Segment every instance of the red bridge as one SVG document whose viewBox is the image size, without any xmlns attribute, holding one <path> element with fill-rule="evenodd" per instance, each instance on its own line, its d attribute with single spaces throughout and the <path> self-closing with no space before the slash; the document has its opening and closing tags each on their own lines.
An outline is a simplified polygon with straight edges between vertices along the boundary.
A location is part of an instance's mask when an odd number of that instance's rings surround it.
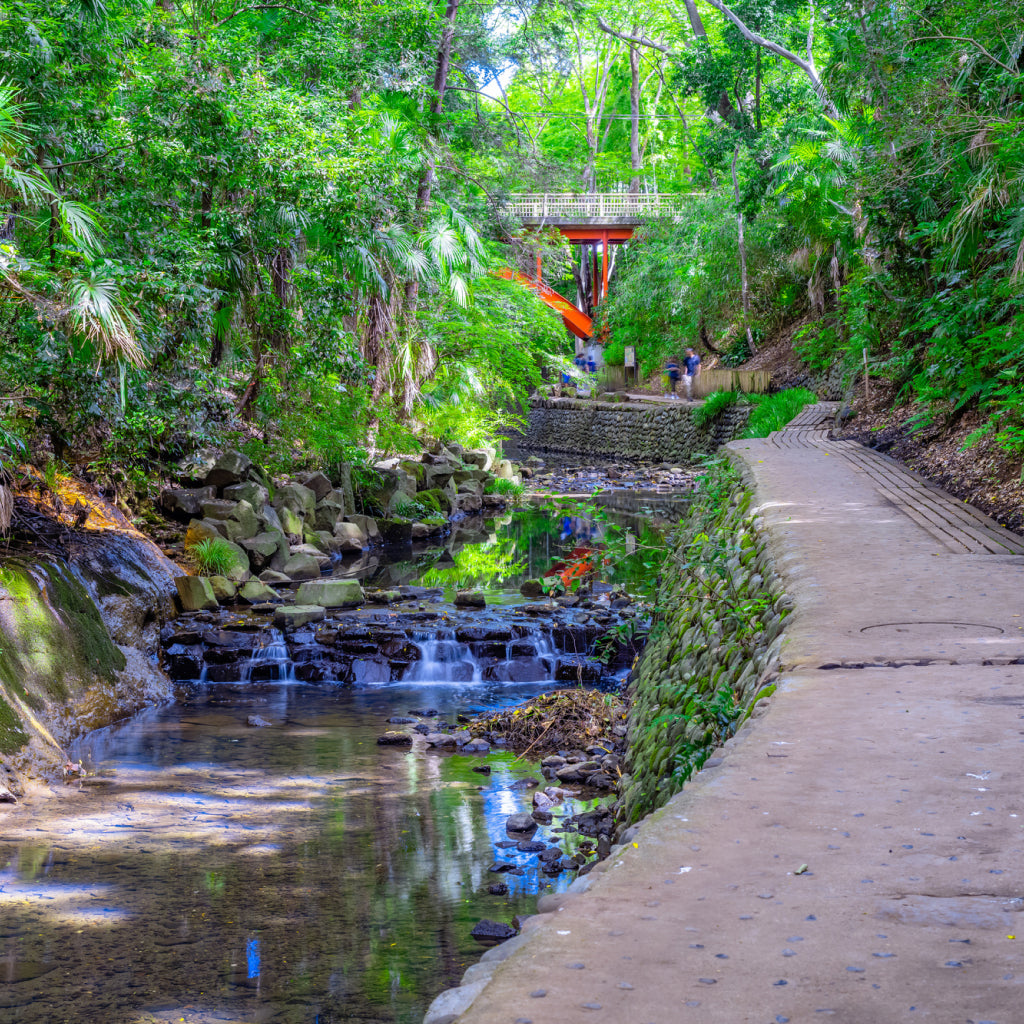
<svg viewBox="0 0 1024 1024">
<path fill-rule="evenodd" d="M 507 209 L 527 227 L 536 230 L 554 226 L 570 242 L 580 245 L 581 255 L 580 262 L 585 304 L 593 311 L 607 293 L 609 269 L 609 247 L 629 240 L 644 219 L 660 216 L 680 217 L 693 194 L 668 195 L 653 193 L 644 194 L 617 192 L 597 194 L 524 194 L 510 196 Z M 542 261 L 538 254 L 535 280 L 531 280 L 526 274 L 506 268 L 499 273 L 506 279 L 513 279 L 535 290 L 543 301 L 562 315 L 566 326 L 575 336 L 585 340 L 593 336 L 593 319 L 575 304 L 543 284 Z"/>
</svg>

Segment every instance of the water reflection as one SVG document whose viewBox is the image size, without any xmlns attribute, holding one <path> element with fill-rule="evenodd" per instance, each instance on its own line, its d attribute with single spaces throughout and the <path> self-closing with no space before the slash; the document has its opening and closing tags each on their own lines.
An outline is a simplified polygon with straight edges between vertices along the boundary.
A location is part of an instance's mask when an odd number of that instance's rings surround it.
<svg viewBox="0 0 1024 1024">
<path fill-rule="evenodd" d="M 94 1022 L 175 1020 L 418 1022 L 435 992 L 454 983 L 482 951 L 468 935 L 477 919 L 532 912 L 533 898 L 552 880 L 538 874 L 536 857 L 501 848 L 506 815 L 529 807 L 531 794 L 510 791 L 511 782 L 537 772 L 506 754 L 492 755 L 490 777 L 472 771 L 479 759 L 440 754 L 418 745 L 410 751 L 376 746 L 386 717 L 429 705 L 450 718 L 467 707 L 512 703 L 544 688 L 540 683 L 517 687 L 455 684 L 424 689 L 407 683 L 360 691 L 290 685 L 228 696 L 209 686 L 183 704 L 151 710 L 129 723 L 90 736 L 74 753 L 105 773 L 91 780 L 99 784 L 33 818 L 27 807 L 8 817 L 0 848 L 0 996 L 0 1018 L 13 1022 Z M 523 875 L 487 871 L 496 860 L 525 869 Z M 271 728 L 247 728 L 250 713 L 271 721 Z M 487 885 L 507 882 L 508 896 L 490 896 Z"/>
</svg>

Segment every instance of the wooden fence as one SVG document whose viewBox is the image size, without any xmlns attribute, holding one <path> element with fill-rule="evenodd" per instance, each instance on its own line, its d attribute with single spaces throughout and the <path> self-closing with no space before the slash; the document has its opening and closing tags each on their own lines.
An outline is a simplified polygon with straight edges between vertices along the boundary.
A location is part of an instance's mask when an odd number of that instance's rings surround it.
<svg viewBox="0 0 1024 1024">
<path fill-rule="evenodd" d="M 770 388 L 770 372 L 763 370 L 737 370 L 721 368 L 715 368 L 701 371 L 694 382 L 692 391 L 694 398 L 703 398 L 715 391 L 738 391 L 746 393 L 766 393 Z M 624 367 L 604 367 L 600 373 L 596 391 L 628 391 L 635 386 L 632 379 L 632 370 L 627 372 Z"/>
</svg>

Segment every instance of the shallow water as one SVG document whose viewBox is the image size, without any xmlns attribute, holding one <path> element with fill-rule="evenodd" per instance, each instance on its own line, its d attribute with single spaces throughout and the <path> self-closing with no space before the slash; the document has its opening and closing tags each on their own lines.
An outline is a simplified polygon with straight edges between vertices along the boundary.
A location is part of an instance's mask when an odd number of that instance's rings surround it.
<svg viewBox="0 0 1024 1024">
<path fill-rule="evenodd" d="M 13 1022 L 274 1021 L 291 1022 L 418 1022 L 435 992 L 454 983 L 483 950 L 468 934 L 481 916 L 510 922 L 513 913 L 531 913 L 535 896 L 553 881 L 538 874 L 536 857 L 496 848 L 508 814 L 529 808 L 531 795 L 507 788 L 517 778 L 540 775 L 505 752 L 489 755 L 490 777 L 471 771 L 485 759 L 438 753 L 417 743 L 411 751 L 377 746 L 387 716 L 430 706 L 445 714 L 512 703 L 545 686 L 385 686 L 361 690 L 292 685 L 227 695 L 210 686 L 182 704 L 166 706 L 84 740 L 75 754 L 102 771 L 92 784 L 35 817 L 28 806 L 7 817 L 0 843 L 0 1018 Z M 528 870 L 521 876 L 488 872 L 491 861 L 512 861 Z M 269 729 L 245 726 L 250 713 L 271 721 Z M 487 885 L 507 883 L 508 896 L 487 895 Z M 535 838 L 558 838 L 542 827 Z"/>
<path fill-rule="evenodd" d="M 443 719 L 513 704 L 552 687 L 552 679 L 532 683 L 442 682 L 448 654 L 439 650 L 405 682 L 358 688 L 289 682 L 288 666 L 267 666 L 277 681 L 185 686 L 181 700 L 85 738 L 71 753 L 94 774 L 48 801 L 28 801 L 0 816 L 0 1022 L 15 1024 L 151 1024 L 155 1021 L 418 1024 L 434 994 L 455 984 L 483 950 L 468 934 L 483 916 L 506 922 L 532 912 L 539 892 L 564 888 L 573 877 L 540 875 L 536 856 L 502 848 L 507 815 L 530 808 L 532 792 L 509 788 L 519 778 L 543 779 L 536 767 L 499 751 L 482 758 L 437 752 L 417 736 L 412 749 L 377 746 L 388 717 L 431 708 Z M 414 582 L 452 589 L 472 585 L 486 590 L 489 604 L 522 604 L 517 585 L 583 545 L 604 547 L 619 579 L 646 570 L 635 536 L 585 513 L 528 509 L 478 530 L 468 541 L 449 539 L 395 561 L 380 554 L 336 567 L 378 586 Z M 576 800 L 554 809 L 559 818 L 594 805 Z M 561 834 L 542 826 L 533 838 L 557 843 Z M 493 862 L 509 862 L 522 874 L 489 872 Z M 250 714 L 271 722 L 265 729 L 246 725 Z M 503 883 L 509 893 L 491 896 L 487 887 Z M 490 776 L 472 771 L 487 763 Z"/>
</svg>

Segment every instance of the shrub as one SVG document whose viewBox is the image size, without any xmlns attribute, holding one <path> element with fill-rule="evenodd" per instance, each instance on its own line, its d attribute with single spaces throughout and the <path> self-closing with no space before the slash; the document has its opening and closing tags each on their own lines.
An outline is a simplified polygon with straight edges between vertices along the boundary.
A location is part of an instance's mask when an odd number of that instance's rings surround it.
<svg viewBox="0 0 1024 1024">
<path fill-rule="evenodd" d="M 817 401 L 817 396 L 805 387 L 784 390 L 772 395 L 750 396 L 755 405 L 746 429 L 740 436 L 744 438 L 756 438 L 765 437 L 770 433 L 781 428 L 791 421 L 806 405 L 813 404 Z"/>
<path fill-rule="evenodd" d="M 705 398 L 702 405 L 694 409 L 692 413 L 692 420 L 696 426 L 701 427 L 711 422 L 726 409 L 747 398 L 739 392 L 725 391 L 718 391 L 710 394 Z"/>
<path fill-rule="evenodd" d="M 223 575 L 234 565 L 234 554 L 228 541 L 222 538 L 207 538 L 190 547 L 188 551 L 191 560 L 197 569 L 204 575 Z"/>
</svg>

